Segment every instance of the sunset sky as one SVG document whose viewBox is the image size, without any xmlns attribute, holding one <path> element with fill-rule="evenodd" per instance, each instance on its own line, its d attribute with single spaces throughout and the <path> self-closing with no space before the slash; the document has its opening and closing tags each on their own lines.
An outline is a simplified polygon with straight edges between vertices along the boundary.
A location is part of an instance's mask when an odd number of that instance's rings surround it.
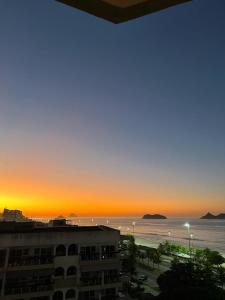
<svg viewBox="0 0 225 300">
<path fill-rule="evenodd" d="M 210 211 L 214 213 L 225 212 L 225 0 L 198 0 L 120 25 L 115 25 L 76 10 L 52 0 L 35 1 L 25 0 L 0 0 L 0 212 L 4 207 L 22 209 L 27 216 L 43 216 L 66 215 L 73 212 L 80 216 L 141 215 L 145 213 L 162 213 L 171 216 L 197 216 Z"/>
</svg>

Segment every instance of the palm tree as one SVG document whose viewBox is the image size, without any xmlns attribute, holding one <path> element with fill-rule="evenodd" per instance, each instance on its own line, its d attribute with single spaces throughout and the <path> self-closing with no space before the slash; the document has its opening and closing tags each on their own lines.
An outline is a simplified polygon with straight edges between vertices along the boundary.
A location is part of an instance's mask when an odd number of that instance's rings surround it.
<svg viewBox="0 0 225 300">
<path fill-rule="evenodd" d="M 220 266 L 217 270 L 217 275 L 220 286 L 221 284 L 222 289 L 223 289 L 225 282 L 225 268 L 221 267 Z"/>
<path fill-rule="evenodd" d="M 154 251 L 153 259 L 154 263 L 158 265 L 158 269 L 159 268 L 159 264 L 160 264 L 162 260 L 161 257 L 161 253 L 156 249 L 155 253 Z"/>
<path fill-rule="evenodd" d="M 151 248 L 147 248 L 146 250 L 146 254 L 148 262 L 148 267 L 150 263 L 150 262 L 152 255 L 151 257 L 152 249 Z"/>
</svg>

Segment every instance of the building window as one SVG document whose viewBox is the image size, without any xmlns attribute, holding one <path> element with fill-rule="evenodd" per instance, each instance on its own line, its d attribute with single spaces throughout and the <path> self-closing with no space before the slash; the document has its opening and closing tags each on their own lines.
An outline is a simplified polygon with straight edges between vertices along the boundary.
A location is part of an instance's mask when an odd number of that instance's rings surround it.
<svg viewBox="0 0 225 300">
<path fill-rule="evenodd" d="M 76 274 L 76 267 L 74 266 L 72 266 L 68 268 L 67 272 L 67 276 L 75 276 Z"/>
<path fill-rule="evenodd" d="M 103 290 L 102 293 L 102 299 L 105 300 L 116 300 L 117 296 L 116 298 L 116 289 L 114 288 L 108 288 L 110 289 Z"/>
<path fill-rule="evenodd" d="M 0 267 L 4 267 L 6 256 L 6 250 L 0 250 Z"/>
<path fill-rule="evenodd" d="M 11 248 L 9 254 L 9 266 L 17 266 L 26 265 L 30 263 L 30 256 L 29 249 L 27 248 Z"/>
<path fill-rule="evenodd" d="M 63 293 L 60 291 L 56 291 L 53 296 L 53 300 L 63 300 Z"/>
<path fill-rule="evenodd" d="M 53 254 L 53 249 L 50 247 L 46 247 L 48 248 L 35 248 L 34 251 L 34 255 L 37 256 L 52 256 Z"/>
<path fill-rule="evenodd" d="M 108 270 L 104 271 L 104 283 L 107 284 L 117 282 L 119 282 L 119 274 L 117 269 L 111 269 L 113 270 Z"/>
<path fill-rule="evenodd" d="M 30 271 L 26 271 L 8 272 L 6 273 L 5 288 L 5 295 L 14 295 L 44 292 L 52 290 L 52 271 L 53 270 L 49 269 L 37 270 L 35 272 L 31 270 Z"/>
<path fill-rule="evenodd" d="M 71 256 L 77 255 L 78 253 L 77 245 L 73 244 L 69 246 L 68 251 L 68 255 Z"/>
<path fill-rule="evenodd" d="M 66 299 L 70 300 L 74 300 L 76 298 L 76 294 L 75 290 L 71 289 L 67 291 L 66 294 Z"/>
<path fill-rule="evenodd" d="M 66 247 L 64 245 L 60 245 L 56 247 L 56 256 L 66 256 Z"/>
<path fill-rule="evenodd" d="M 105 245 L 107 246 L 102 246 L 101 249 L 102 256 L 100 257 L 103 259 L 109 259 L 114 258 L 116 254 L 115 247 L 116 246 L 110 245 Z"/>
<path fill-rule="evenodd" d="M 61 267 L 59 267 L 55 269 L 54 276 L 57 277 L 63 277 L 64 275 L 64 269 Z"/>
<path fill-rule="evenodd" d="M 80 280 L 81 286 L 88 286 L 101 285 L 102 281 L 102 272 L 100 271 L 91 271 L 89 272 L 83 272 L 82 271 Z"/>
<path fill-rule="evenodd" d="M 100 260 L 100 252 L 99 254 L 98 250 L 96 246 L 88 246 L 86 247 L 81 247 L 80 254 L 81 260 Z"/>
<path fill-rule="evenodd" d="M 83 292 L 79 292 L 79 300 L 98 300 L 99 298 L 99 293 L 101 292 L 97 291 L 85 291 Z"/>
</svg>

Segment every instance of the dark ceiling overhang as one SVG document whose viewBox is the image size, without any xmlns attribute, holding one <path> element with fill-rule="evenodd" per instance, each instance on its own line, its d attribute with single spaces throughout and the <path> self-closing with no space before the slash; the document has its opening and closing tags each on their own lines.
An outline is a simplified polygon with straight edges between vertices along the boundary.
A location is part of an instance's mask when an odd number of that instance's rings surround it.
<svg viewBox="0 0 225 300">
<path fill-rule="evenodd" d="M 57 1 L 89 13 L 96 16 L 107 20 L 117 24 L 123 22 L 137 18 L 152 13 L 183 3 L 193 1 L 191 0 L 55 0 Z"/>
</svg>

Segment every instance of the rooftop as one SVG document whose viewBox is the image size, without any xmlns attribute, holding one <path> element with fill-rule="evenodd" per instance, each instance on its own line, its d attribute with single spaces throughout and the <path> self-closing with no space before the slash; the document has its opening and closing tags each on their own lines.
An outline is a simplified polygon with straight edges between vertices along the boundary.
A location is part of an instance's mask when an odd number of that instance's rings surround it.
<svg viewBox="0 0 225 300">
<path fill-rule="evenodd" d="M 49 226 L 49 224 L 46 224 L 38 222 L 6 222 L 2 221 L 4 222 L 0 222 L 0 234 L 19 233 L 33 233 L 54 232 L 74 232 L 101 231 L 111 231 L 118 232 L 118 230 L 105 226 L 101 225 L 97 226 L 79 226 L 75 225 L 53 226 Z"/>
</svg>

